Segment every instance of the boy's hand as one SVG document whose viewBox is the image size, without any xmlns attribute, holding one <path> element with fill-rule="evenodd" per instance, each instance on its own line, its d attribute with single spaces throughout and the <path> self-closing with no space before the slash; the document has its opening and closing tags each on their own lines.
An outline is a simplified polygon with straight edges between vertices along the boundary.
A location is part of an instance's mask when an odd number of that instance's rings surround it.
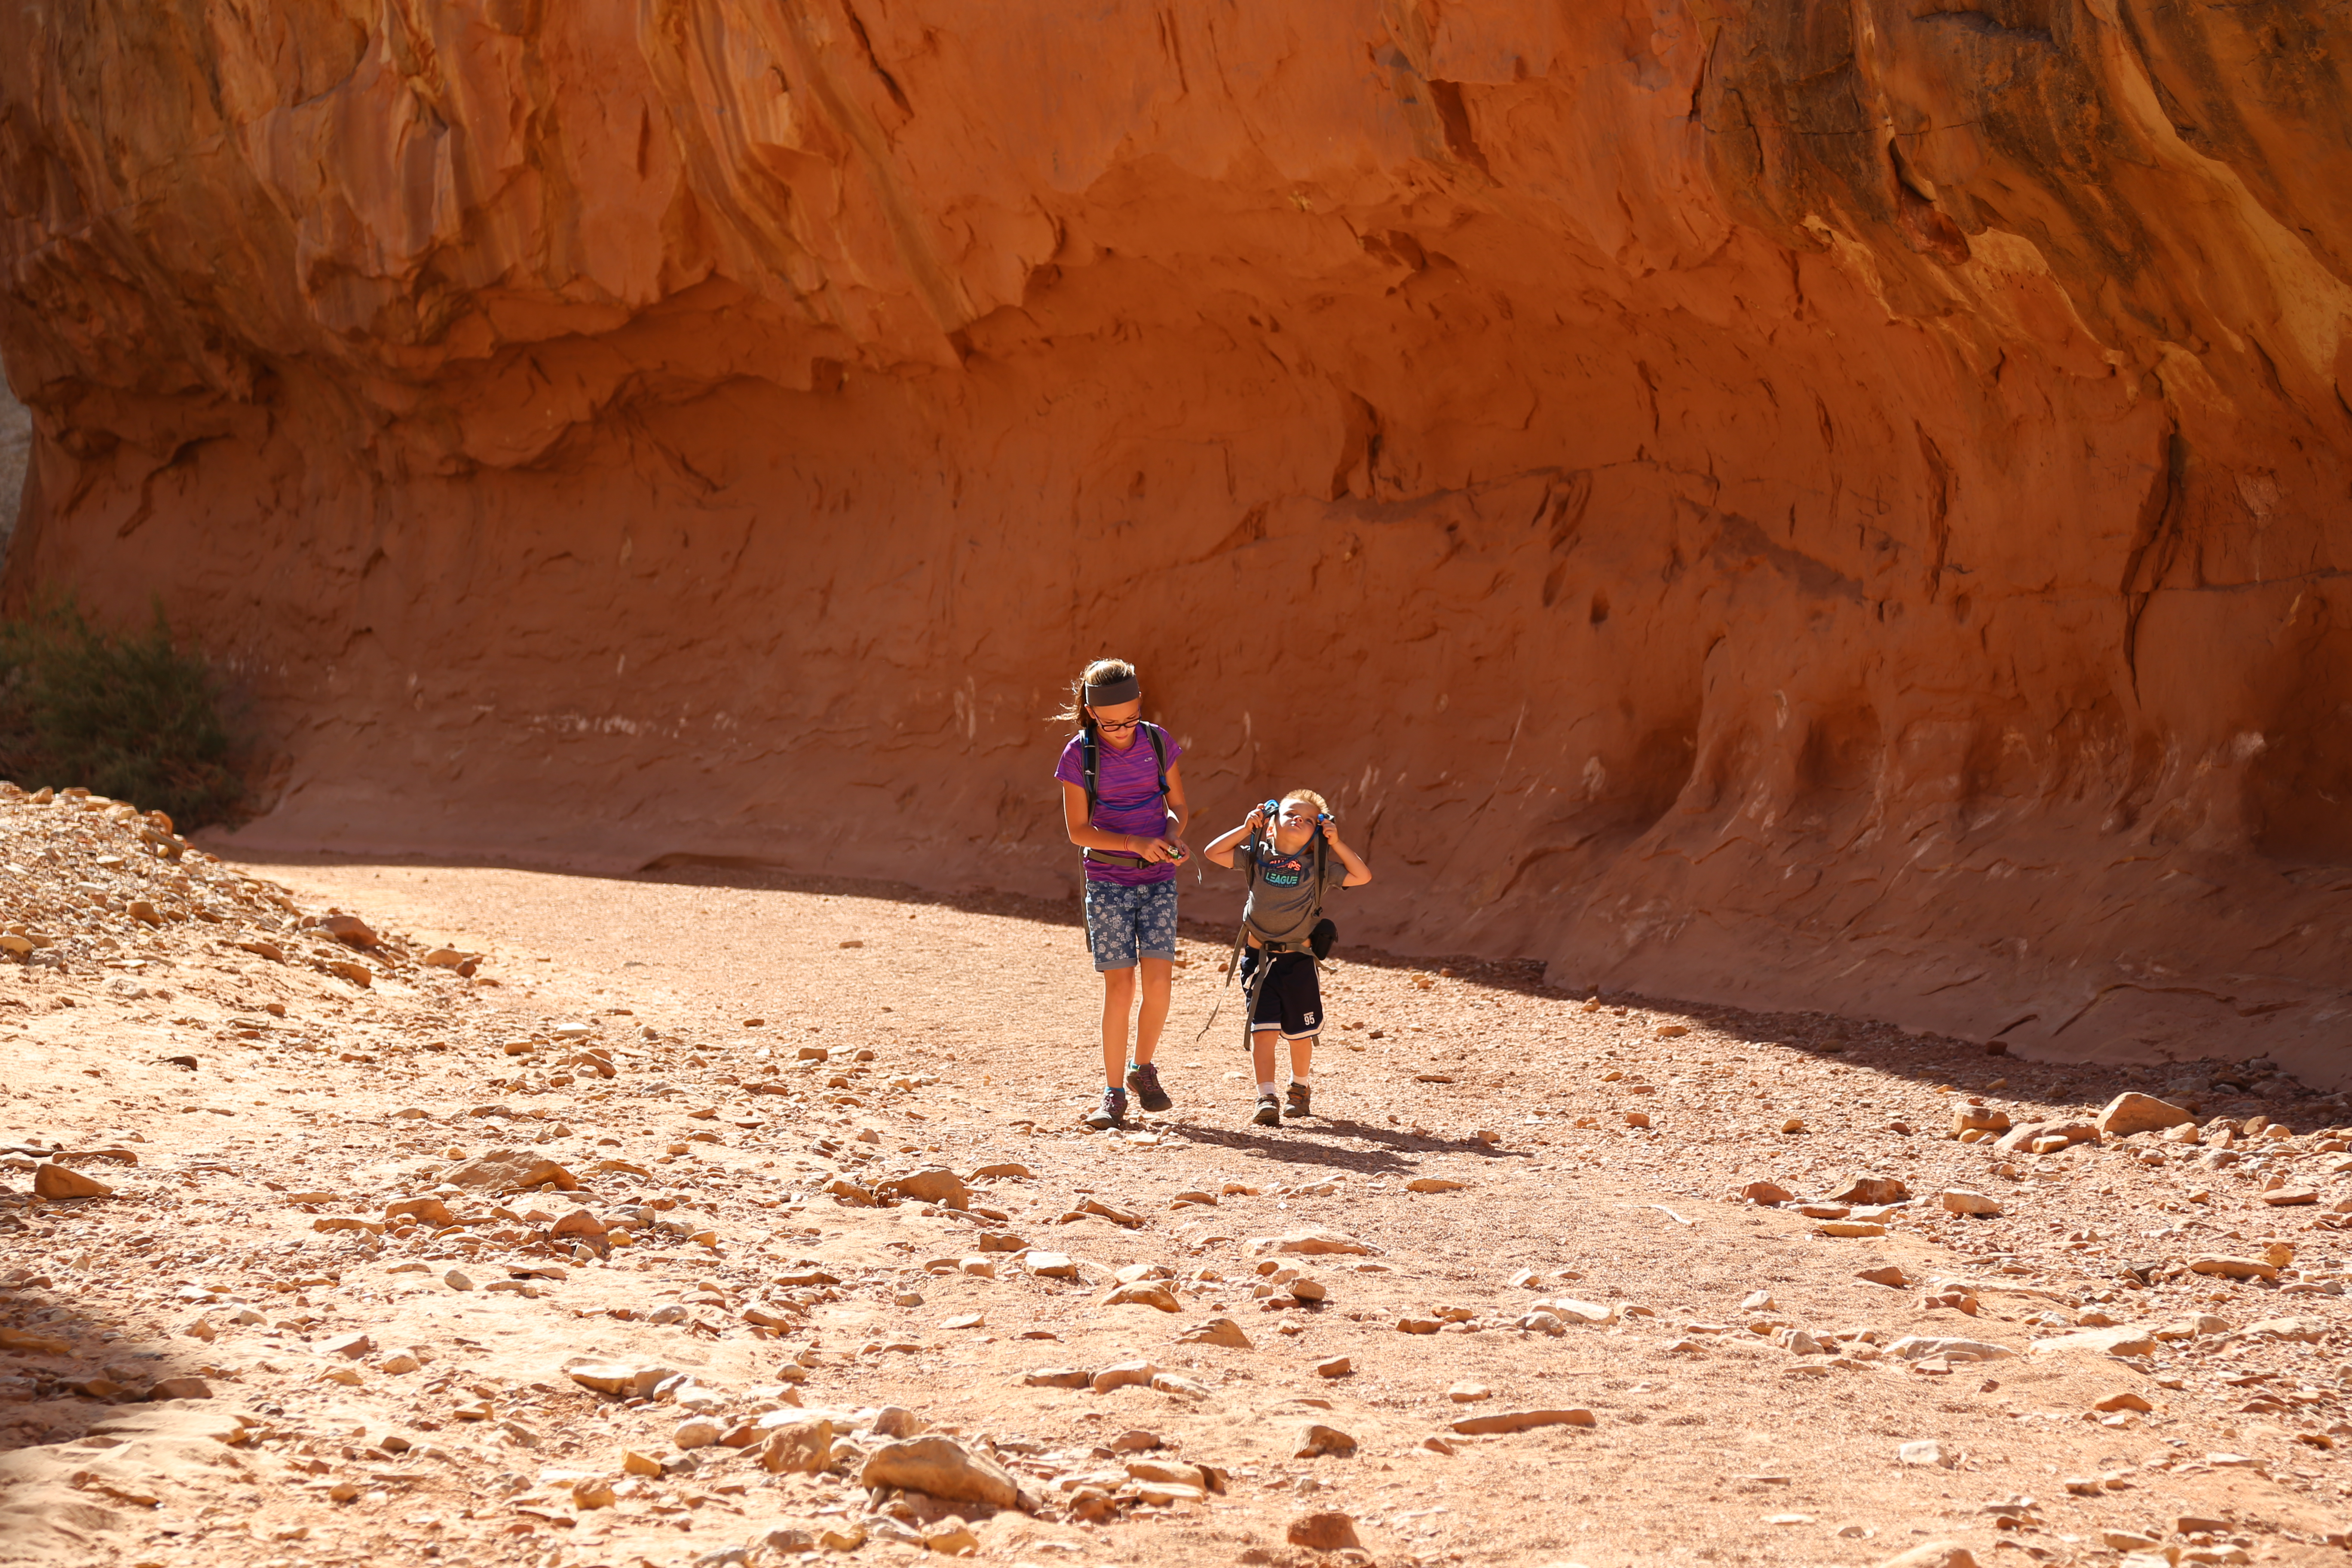
<svg viewBox="0 0 2352 1568">
<path fill-rule="evenodd" d="M 1336 826 L 1336 822 L 1327 818 L 1321 825 L 1322 834 L 1328 843 L 1336 847 L 1339 845 L 1340 841 Z"/>
<path fill-rule="evenodd" d="M 1264 825 L 1264 815 L 1262 807 L 1253 807 L 1248 814 L 1243 826 L 1251 835 L 1260 831 Z"/>
</svg>

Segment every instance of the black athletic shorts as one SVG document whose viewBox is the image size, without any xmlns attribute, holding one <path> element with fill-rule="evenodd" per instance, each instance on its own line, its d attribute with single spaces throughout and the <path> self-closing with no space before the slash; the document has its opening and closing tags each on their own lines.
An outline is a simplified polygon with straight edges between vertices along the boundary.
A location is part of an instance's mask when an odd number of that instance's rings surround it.
<svg viewBox="0 0 2352 1568">
<path fill-rule="evenodd" d="M 1318 1035 L 1322 1023 L 1322 1007 L 1317 966 L 1310 953 L 1286 952 L 1276 954 L 1257 998 L 1251 1020 L 1253 1032 L 1278 1028 L 1286 1039 L 1300 1039 Z M 1244 987 L 1250 984 L 1263 954 L 1257 948 L 1248 948 L 1243 955 L 1240 979 Z"/>
</svg>

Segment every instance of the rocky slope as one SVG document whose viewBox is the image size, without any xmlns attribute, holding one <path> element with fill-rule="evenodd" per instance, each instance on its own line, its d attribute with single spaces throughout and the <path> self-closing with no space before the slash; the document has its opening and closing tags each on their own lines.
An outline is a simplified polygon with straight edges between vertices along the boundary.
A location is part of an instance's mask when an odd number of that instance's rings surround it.
<svg viewBox="0 0 2352 1568">
<path fill-rule="evenodd" d="M 2042 0 L 1687 0 L 949 7 L 688 0 L 624 10 L 483 6 L 46 5 L 0 17 L 1 349 L 39 435 L 7 592 L 58 584 L 128 615 L 160 596 L 255 697 L 277 769 L 255 843 L 436 850 L 611 868 L 687 855 L 1040 892 L 1064 886 L 1040 716 L 1079 661 L 1107 648 L 1137 658 L 1214 813 L 1301 779 L 1331 791 L 1383 870 L 1354 932 L 1402 950 L 1541 956 L 1561 983 L 1864 1014 L 2073 1058 L 2267 1053 L 2333 1081 L 2347 921 L 2345 591 L 2347 22 L 2316 0 L 2226 9 Z"/>
</svg>

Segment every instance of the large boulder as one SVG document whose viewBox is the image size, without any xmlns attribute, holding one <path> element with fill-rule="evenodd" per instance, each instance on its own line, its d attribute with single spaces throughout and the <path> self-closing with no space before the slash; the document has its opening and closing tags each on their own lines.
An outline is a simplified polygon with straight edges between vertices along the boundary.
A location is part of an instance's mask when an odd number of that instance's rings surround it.
<svg viewBox="0 0 2352 1568">
<path fill-rule="evenodd" d="M 892 1488 L 919 1492 L 947 1500 L 981 1503 L 1002 1508 L 1016 1506 L 1019 1489 L 1013 1476 L 992 1459 L 974 1453 L 954 1439 L 941 1436 L 924 1436 L 885 1444 L 868 1457 L 859 1478 L 868 1490 Z"/>
<path fill-rule="evenodd" d="M 2121 1137 L 2146 1131 L 2158 1131 L 2193 1121 L 2192 1114 L 2183 1108 L 2139 1092 L 2125 1092 L 2113 1099 L 2096 1117 L 2096 1128 L 2103 1133 Z"/>
<path fill-rule="evenodd" d="M 568 1170 L 547 1157 L 529 1151 L 496 1150 L 465 1162 L 442 1173 L 443 1182 L 458 1186 L 503 1193 L 549 1186 L 564 1191 L 577 1190 L 580 1184 Z"/>
</svg>

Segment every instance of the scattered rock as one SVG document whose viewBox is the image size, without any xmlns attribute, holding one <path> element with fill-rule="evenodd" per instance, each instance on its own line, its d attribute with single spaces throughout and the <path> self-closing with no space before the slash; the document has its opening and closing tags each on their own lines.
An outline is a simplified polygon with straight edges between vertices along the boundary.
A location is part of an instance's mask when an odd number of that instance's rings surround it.
<svg viewBox="0 0 2352 1568">
<path fill-rule="evenodd" d="M 1938 1194 L 1938 1200 L 1945 1210 L 1953 1214 L 1982 1217 L 1999 1217 L 2002 1212 L 2000 1202 L 1985 1194 L 1969 1189 L 1946 1189 Z"/>
<path fill-rule="evenodd" d="M 597 1393 L 617 1397 L 646 1397 L 663 1379 L 677 1374 L 667 1367 L 643 1367 L 624 1363 L 584 1363 L 566 1367 L 565 1374 L 580 1385 Z"/>
<path fill-rule="evenodd" d="M 1101 1305 L 1145 1305 L 1171 1314 L 1181 1311 L 1181 1306 L 1174 1293 L 1162 1284 L 1148 1281 L 1139 1281 L 1118 1287 L 1101 1299 Z"/>
<path fill-rule="evenodd" d="M 1318 1375 L 1327 1379 L 1338 1379 L 1351 1375 L 1354 1370 L 1351 1359 L 1344 1355 L 1318 1362 L 1314 1369 Z"/>
<path fill-rule="evenodd" d="M 992 1460 L 970 1451 L 954 1439 L 940 1436 L 926 1436 L 886 1444 L 868 1458 L 860 1474 L 860 1483 L 871 1491 L 889 1488 L 919 1492 L 948 1500 L 981 1503 L 1006 1509 L 1015 1505 L 1019 1489 L 1012 1476 Z"/>
<path fill-rule="evenodd" d="M 1792 1201 L 1794 1194 L 1779 1184 L 1767 1180 L 1751 1181 L 1733 1191 L 1733 1199 L 1768 1206 L 1776 1206 Z"/>
<path fill-rule="evenodd" d="M 1874 1237 L 1885 1235 L 1885 1227 L 1881 1222 L 1853 1219 L 1829 1219 L 1816 1222 L 1811 1227 L 1814 1234 L 1830 1237 Z"/>
<path fill-rule="evenodd" d="M 1455 1404 L 1469 1404 L 1482 1402 L 1492 1397 L 1492 1391 L 1483 1384 L 1467 1382 L 1458 1382 L 1448 1388 L 1446 1397 Z"/>
<path fill-rule="evenodd" d="M 1336 1255 L 1378 1256 L 1381 1249 L 1346 1235 L 1327 1229 L 1318 1229 L 1278 1237 L 1256 1238 L 1250 1243 L 1250 1250 L 1255 1253 L 1272 1252 L 1311 1256 Z"/>
<path fill-rule="evenodd" d="M 112 1187 L 89 1175 L 51 1161 L 39 1163 L 35 1166 L 34 1191 L 41 1198 L 58 1201 L 110 1197 L 115 1193 Z"/>
<path fill-rule="evenodd" d="M 1063 1388 L 1085 1388 L 1092 1384 L 1094 1373 L 1082 1369 L 1067 1368 L 1045 1368 L 1024 1374 L 1024 1384 L 1027 1386 Z"/>
<path fill-rule="evenodd" d="M 1158 1368 L 1147 1361 L 1137 1360 L 1117 1363 L 1105 1367 L 1095 1373 L 1089 1382 L 1095 1393 L 1101 1394 L 1127 1386 L 1149 1385 L 1159 1372 Z"/>
<path fill-rule="evenodd" d="M 2280 1267 L 2264 1261 L 2227 1255 L 2207 1255 L 2190 1258 L 2186 1265 L 2192 1273 L 2239 1279 L 2275 1280 Z"/>
<path fill-rule="evenodd" d="M 1886 1265 L 1857 1271 L 1856 1278 L 1862 1281 L 1899 1289 L 1906 1288 L 1913 1282 L 1901 1268 L 1894 1265 Z"/>
<path fill-rule="evenodd" d="M 2158 1342 L 2147 1329 L 2124 1326 L 2111 1326 L 2055 1336 L 2032 1342 L 2028 1348 L 2031 1354 L 2084 1352 L 2119 1356 L 2137 1356 L 2154 1354 Z"/>
<path fill-rule="evenodd" d="M 2190 1111 L 2138 1091 L 2117 1094 L 2100 1112 L 2095 1121 L 2099 1131 L 2118 1137 L 2148 1131 L 2159 1131 L 2194 1121 Z"/>
<path fill-rule="evenodd" d="M 968 1207 L 970 1193 L 962 1178 L 948 1169 L 933 1167 L 919 1171 L 908 1176 L 885 1180 L 875 1190 L 877 1196 L 937 1205 L 961 1210 Z"/>
<path fill-rule="evenodd" d="M 769 1427 L 761 1449 L 761 1463 L 771 1473 L 818 1474 L 826 1469 L 831 1462 L 835 1429 L 831 1419 L 813 1416 L 796 1416 Z"/>
<path fill-rule="evenodd" d="M 1916 1361 L 1938 1358 L 1953 1362 L 1974 1362 L 2014 1357 L 2014 1350 L 1998 1344 L 1962 1339 L 1930 1336 L 1905 1336 L 1885 1346 L 1885 1353 L 1903 1360 Z"/>
<path fill-rule="evenodd" d="M 2261 1193 L 2260 1196 L 2263 1203 L 2273 1207 L 2296 1206 L 2315 1204 L 2318 1200 L 2318 1194 L 2314 1189 L 2294 1187 L 2284 1187 Z"/>
<path fill-rule="evenodd" d="M 1030 1251 L 1024 1260 L 1028 1272 L 1047 1278 L 1077 1279 L 1078 1270 L 1075 1261 L 1066 1255 L 1050 1252 Z"/>
<path fill-rule="evenodd" d="M 1598 1425 L 1593 1412 L 1581 1408 L 1513 1410 L 1459 1419 L 1451 1423 L 1451 1430 L 1465 1436 L 1514 1433 L 1545 1426 L 1562 1426 L 1591 1427 Z"/>
<path fill-rule="evenodd" d="M 1350 1458 L 1356 1451 L 1357 1444 L 1353 1436 L 1335 1427 L 1321 1424 L 1310 1423 L 1299 1428 L 1296 1436 L 1296 1447 L 1292 1458 L 1301 1459 L 1321 1457 Z"/>
<path fill-rule="evenodd" d="M 1866 1205 L 1885 1205 L 1907 1200 L 1911 1195 L 1906 1184 L 1898 1178 L 1863 1174 L 1851 1177 L 1834 1190 L 1824 1194 L 1827 1202 Z"/>
<path fill-rule="evenodd" d="M 211 1385 L 205 1377 L 192 1375 L 165 1377 L 156 1382 L 150 1392 L 150 1398 L 156 1400 L 184 1399 L 207 1399 L 213 1396 Z"/>
<path fill-rule="evenodd" d="M 1949 1468 L 1956 1460 L 1938 1440 L 1922 1439 L 1904 1443 L 1898 1447 L 1897 1456 L 1899 1464 L 1910 1466 Z"/>
<path fill-rule="evenodd" d="M 1321 1302 L 1328 1298 L 1328 1287 L 1321 1282 L 1309 1278 L 1302 1277 L 1290 1282 L 1286 1288 L 1295 1300 L 1307 1303 Z"/>
<path fill-rule="evenodd" d="M 1223 1317 L 1210 1320 L 1185 1331 L 1179 1336 L 1179 1342 L 1215 1345 L 1242 1350 L 1255 1350 L 1255 1344 L 1237 1322 L 1231 1319 Z"/>
<path fill-rule="evenodd" d="M 1963 1133 L 1972 1131 L 1994 1133 L 2005 1132 L 2011 1129 L 2011 1121 L 2006 1112 L 1979 1106 L 1960 1106 L 1953 1108 L 1951 1135 L 1956 1138 Z"/>
<path fill-rule="evenodd" d="M 1413 1178 L 1406 1184 L 1406 1190 L 1414 1193 L 1433 1194 L 1463 1190 L 1467 1184 L 1454 1179 L 1433 1177 Z"/>
<path fill-rule="evenodd" d="M 1289 1544 L 1322 1552 L 1360 1550 L 1361 1544 L 1353 1519 L 1344 1512 L 1327 1510 L 1306 1514 L 1290 1521 L 1286 1531 L 1286 1539 Z"/>
<path fill-rule="evenodd" d="M 333 1337 L 319 1343 L 316 1348 L 321 1354 L 341 1356 L 356 1360 L 372 1353 L 374 1348 L 372 1339 L 364 1331 L 354 1331 Z"/>
<path fill-rule="evenodd" d="M 1958 1543 L 1944 1542 L 1932 1542 L 1913 1548 L 1885 1561 L 1879 1568 L 1978 1568 L 1977 1560 L 1969 1549 Z"/>
<path fill-rule="evenodd" d="M 1994 1148 L 2000 1152 L 2011 1152 L 2022 1148 L 2032 1152 L 2038 1144 L 2049 1140 L 2061 1140 L 2060 1147 L 2080 1142 L 2095 1142 L 2099 1136 L 2098 1126 L 2088 1121 L 2067 1120 L 2032 1122 L 2016 1126 L 1995 1142 Z"/>
<path fill-rule="evenodd" d="M 2126 1390 L 2108 1394 L 2092 1405 L 2093 1411 L 2103 1413 L 2126 1412 L 2152 1413 L 2154 1407 L 2147 1399 L 2135 1392 Z"/>
<path fill-rule="evenodd" d="M 563 1191 L 578 1190 L 579 1183 L 564 1167 L 553 1161 L 530 1151 L 496 1150 L 455 1166 L 442 1173 L 442 1182 L 458 1186 L 500 1192 L 516 1192 L 549 1185 Z"/>
</svg>

